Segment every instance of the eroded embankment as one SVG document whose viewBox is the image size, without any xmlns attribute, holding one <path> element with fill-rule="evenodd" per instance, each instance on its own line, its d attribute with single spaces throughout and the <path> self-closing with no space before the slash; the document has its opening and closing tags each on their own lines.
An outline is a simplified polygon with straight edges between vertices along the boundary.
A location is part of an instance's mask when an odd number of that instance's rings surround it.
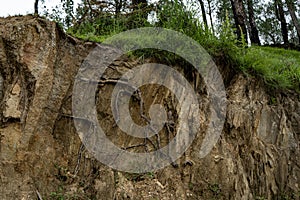
<svg viewBox="0 0 300 200">
<path fill-rule="evenodd" d="M 300 191 L 300 161 L 299 157 L 300 111 L 299 94 L 280 94 L 270 96 L 260 81 L 237 74 L 224 73 L 226 79 L 228 104 L 225 124 L 221 137 L 212 152 L 201 160 L 198 155 L 209 119 L 208 107 L 209 103 L 205 88 L 202 84 L 194 84 L 200 100 L 200 119 L 201 127 L 192 145 L 184 155 L 172 165 L 156 172 L 138 175 L 115 171 L 97 161 L 82 145 L 74 126 L 72 114 L 72 96 L 74 79 L 82 62 L 95 44 L 80 41 L 64 34 L 55 23 L 29 16 L 0 19 L 0 94 L 1 99 L 0 110 L 2 126 L 0 130 L 0 179 L 0 199 L 36 199 L 38 194 L 46 199 L 63 197 L 73 199 L 234 199 L 249 199 L 262 198 L 273 199 L 287 197 L 299 199 Z M 103 80 L 98 85 L 96 102 L 99 122 L 111 140 L 117 145 L 129 151 L 150 151 L 157 148 L 156 143 L 164 147 L 173 136 L 178 122 L 176 111 L 178 102 L 172 93 L 165 88 L 154 85 L 140 88 L 146 113 L 153 102 L 162 104 L 170 111 L 173 118 L 170 124 L 161 131 L 159 140 L 153 137 L 146 141 L 128 136 L 115 126 L 110 105 L 111 94 L 115 85 L 113 80 L 118 80 L 125 72 L 143 61 L 122 58 L 111 65 L 106 72 Z M 147 122 L 140 116 L 140 98 L 132 98 L 130 104 L 132 118 L 137 123 L 143 125 Z M 175 70 L 182 71 L 181 66 L 174 66 Z M 148 70 L 146 74 L 154 73 Z"/>
</svg>

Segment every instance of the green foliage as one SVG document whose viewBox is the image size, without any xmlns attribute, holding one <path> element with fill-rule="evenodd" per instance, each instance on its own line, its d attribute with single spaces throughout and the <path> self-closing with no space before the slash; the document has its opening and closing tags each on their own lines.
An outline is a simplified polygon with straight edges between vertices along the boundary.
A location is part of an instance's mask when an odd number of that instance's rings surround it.
<svg viewBox="0 0 300 200">
<path fill-rule="evenodd" d="M 74 1 L 72 0 L 61 0 L 61 1 L 63 4 L 63 9 L 65 12 L 66 16 L 64 20 L 64 25 L 65 23 L 66 27 L 70 27 L 72 23 L 73 19 L 74 11 Z"/>
<path fill-rule="evenodd" d="M 188 186 L 189 190 L 193 190 L 194 186 L 195 185 L 191 182 L 189 182 Z"/>
<path fill-rule="evenodd" d="M 275 6 L 274 2 L 267 2 L 267 1 L 259 5 L 258 7 L 258 11 L 257 13 L 259 17 L 257 17 L 257 25 L 260 32 L 260 35 L 264 42 L 264 43 L 269 44 L 280 44 L 282 41 L 283 43 L 281 33 L 280 24 L 278 21 L 274 12 L 275 8 Z"/>
<path fill-rule="evenodd" d="M 84 22 L 77 26 L 69 28 L 67 31 L 68 33 L 80 38 L 98 42 L 101 42 L 107 38 L 111 36 L 130 29 L 141 27 L 145 27 L 150 25 L 150 23 L 143 18 L 142 19 L 139 15 L 139 11 L 134 15 L 129 16 L 131 17 L 121 16 L 117 17 L 117 18 L 108 14 L 104 14 L 104 15 L 98 18 L 93 22 Z"/>
<path fill-rule="evenodd" d="M 275 88 L 284 89 L 292 89 L 298 91 L 300 90 L 300 54 L 299 52 L 280 49 L 254 46 L 249 48 L 243 37 L 242 41 L 238 41 L 233 26 L 232 21 L 228 14 L 225 15 L 225 20 L 219 28 L 218 35 L 214 35 L 209 29 L 205 29 L 197 17 L 197 12 L 192 8 L 188 8 L 180 0 L 170 1 L 162 1 L 157 10 L 157 16 L 158 20 L 154 23 L 148 23 L 142 10 L 137 10 L 129 15 L 121 15 L 115 16 L 108 13 L 104 13 L 100 15 L 92 22 L 88 21 L 72 27 L 67 31 L 79 38 L 93 41 L 100 42 L 113 35 L 133 28 L 144 27 L 161 27 L 174 30 L 182 33 L 192 38 L 201 44 L 212 56 L 216 61 L 226 62 L 225 65 L 229 65 L 248 74 L 261 77 L 265 83 Z M 140 58 L 145 58 L 149 57 L 154 58 L 165 63 L 179 63 L 180 58 L 172 53 L 149 49 L 145 49 L 128 53 L 132 56 L 136 56 Z M 151 38 L 143 38 L 143 43 L 150 42 Z"/>
<path fill-rule="evenodd" d="M 48 18 L 57 22 L 61 27 L 66 28 L 70 27 L 75 19 L 74 14 L 74 1 L 72 0 L 61 0 L 61 3 L 57 5 L 53 8 L 49 10 L 46 6 L 44 7 L 43 11 L 43 15 Z M 44 3 L 44 1 L 41 2 Z"/>
<path fill-rule="evenodd" d="M 300 92 L 300 52 L 296 51 L 280 49 L 276 48 L 264 47 L 252 47 L 247 50 L 247 52 L 241 59 L 243 64 L 242 69 L 247 72 L 251 73 L 251 74 L 260 76 L 267 84 L 280 89 L 293 89 Z"/>
<path fill-rule="evenodd" d="M 50 193 L 50 197 L 51 199 L 60 200 L 65 200 L 66 198 L 64 194 L 63 188 L 61 187 L 59 187 L 57 191 L 53 192 Z"/>
<path fill-rule="evenodd" d="M 230 0 L 218 0 L 216 3 L 217 9 L 217 13 L 216 11 L 217 16 L 216 16 L 219 23 L 218 25 L 222 25 L 222 23 L 228 19 L 228 18 L 232 20 L 232 23 L 234 23 L 233 17 L 233 13 L 228 11 L 231 11 L 232 7 L 231 6 Z"/>
<path fill-rule="evenodd" d="M 208 183 L 208 188 L 211 193 L 212 193 L 213 197 L 212 199 L 221 199 L 221 198 L 222 193 L 220 185 L 217 183 L 213 183 L 215 184 Z"/>
<path fill-rule="evenodd" d="M 73 200 L 84 199 L 79 196 L 75 194 L 66 194 L 66 192 L 64 188 L 62 187 L 64 186 L 59 186 L 56 191 L 50 193 L 50 194 L 48 199 L 53 200 Z"/>
<path fill-rule="evenodd" d="M 181 2 L 177 0 L 173 1 L 164 1 L 157 15 L 158 15 L 158 22 L 154 25 L 156 26 L 174 30 L 182 33 L 193 38 L 198 37 L 199 34 L 203 34 L 202 28 L 200 22 L 195 16 L 196 12 L 192 10 L 188 10 L 186 6 Z"/>
<path fill-rule="evenodd" d="M 150 172 L 146 173 L 139 174 L 135 173 L 124 173 L 126 179 L 132 181 L 137 182 L 148 179 L 154 179 L 155 177 L 155 173 L 153 172 Z"/>
<path fill-rule="evenodd" d="M 274 97 L 270 97 L 270 105 L 274 105 L 277 104 L 277 99 Z"/>
<path fill-rule="evenodd" d="M 127 8 L 127 12 L 116 11 L 114 12 L 105 5 L 99 7 L 99 9 L 94 10 L 90 10 L 89 5 L 82 4 L 82 8 L 80 5 L 77 11 L 77 16 L 80 20 L 67 30 L 68 33 L 80 38 L 83 39 L 100 42 L 111 36 L 127 30 L 141 27 L 145 27 L 150 26 L 150 22 L 147 21 L 147 16 L 150 8 L 144 8 L 136 7 L 133 11 L 132 8 Z M 129 9 L 132 12 L 128 12 Z"/>
<path fill-rule="evenodd" d="M 257 196 L 256 195 L 255 200 L 265 200 L 268 199 L 262 196 Z"/>
</svg>

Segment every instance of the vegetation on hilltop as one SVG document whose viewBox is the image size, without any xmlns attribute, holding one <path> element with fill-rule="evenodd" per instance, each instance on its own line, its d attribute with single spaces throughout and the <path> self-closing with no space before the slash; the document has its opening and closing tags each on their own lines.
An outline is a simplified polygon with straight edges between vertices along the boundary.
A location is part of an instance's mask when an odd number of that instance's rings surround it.
<svg viewBox="0 0 300 200">
<path fill-rule="evenodd" d="M 157 3 L 151 3 L 144 0 L 129 1 L 121 0 L 109 1 L 105 2 L 93 0 L 83 0 L 81 6 L 77 8 L 77 13 L 73 12 L 72 6 L 74 5 L 72 0 L 63 0 L 63 9 L 67 17 L 62 17 L 58 12 L 46 13 L 47 16 L 56 20 L 66 29 L 68 33 L 76 37 L 90 41 L 101 42 L 107 38 L 120 32 L 140 27 L 161 27 L 178 31 L 192 38 L 198 42 L 216 59 L 221 58 L 234 68 L 240 70 L 249 75 L 261 77 L 266 84 L 276 89 L 300 91 L 300 51 L 290 50 L 291 47 L 297 47 L 299 40 L 297 36 L 297 13 L 300 10 L 298 5 L 292 0 L 286 0 L 285 3 L 280 0 L 274 0 L 273 4 L 270 2 L 266 4 L 266 8 L 262 7 L 262 2 L 254 0 L 240 1 L 242 0 L 221 0 L 199 1 L 201 7 L 197 6 L 197 2 L 191 1 L 184 3 L 180 0 L 162 0 Z M 134 54 L 145 57 L 159 56 L 152 50 L 140 50 Z M 211 7 L 218 8 L 216 23 L 213 23 L 212 11 Z M 288 23 L 287 19 L 286 12 L 282 14 L 282 9 L 288 10 L 292 18 Z M 273 45 L 286 48 L 278 48 L 264 47 L 260 46 L 262 43 L 268 45 Z M 209 8 L 209 12 L 205 14 L 205 8 L 204 4 Z M 211 24 L 208 24 L 207 14 L 210 18 Z M 241 5 L 243 9 L 240 14 L 239 7 Z M 201 9 L 202 17 L 198 15 Z M 243 20 L 238 19 L 240 16 Z M 286 35 L 290 35 L 289 39 Z"/>
</svg>

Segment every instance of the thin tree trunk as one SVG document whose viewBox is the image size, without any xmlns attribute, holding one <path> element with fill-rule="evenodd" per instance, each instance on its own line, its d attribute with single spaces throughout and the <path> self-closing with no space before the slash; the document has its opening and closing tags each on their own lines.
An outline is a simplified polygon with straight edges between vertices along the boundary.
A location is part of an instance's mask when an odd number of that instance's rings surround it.
<svg viewBox="0 0 300 200">
<path fill-rule="evenodd" d="M 283 6 L 282 0 L 275 0 L 275 3 L 276 15 L 281 24 L 281 31 L 284 43 L 284 44 L 287 48 L 289 46 L 288 35 L 287 23 L 285 17 Z"/>
<path fill-rule="evenodd" d="M 251 43 L 259 45 L 261 44 L 260 41 L 259 37 L 259 33 L 256 25 L 254 12 L 253 5 L 253 0 L 247 0 L 248 8 L 249 21 L 250 29 L 250 34 L 249 32 Z"/>
<path fill-rule="evenodd" d="M 38 15 L 38 1 L 40 0 L 35 0 L 34 5 L 34 15 Z"/>
<path fill-rule="evenodd" d="M 276 41 L 275 36 L 270 33 L 267 35 L 269 35 L 274 45 L 275 43 L 276 45 Z"/>
<path fill-rule="evenodd" d="M 287 3 L 288 9 L 292 19 L 294 25 L 296 29 L 299 40 L 299 44 L 300 42 L 300 24 L 295 13 L 295 6 L 293 2 L 291 1 L 293 0 L 288 0 L 286 1 Z"/>
<path fill-rule="evenodd" d="M 214 35 L 214 27 L 212 17 L 211 1 L 212 0 L 208 0 L 209 15 L 210 16 L 211 28 Z"/>
<path fill-rule="evenodd" d="M 208 28 L 208 24 L 207 21 L 205 8 L 203 0 L 199 0 L 200 6 L 201 6 L 201 10 L 203 18 L 203 20 L 206 30 Z"/>
<path fill-rule="evenodd" d="M 122 2 L 123 4 L 122 0 L 115 0 L 115 16 L 118 17 L 121 12 L 122 6 Z"/>
<path fill-rule="evenodd" d="M 236 30 L 239 41 L 240 40 L 241 40 L 243 36 L 244 38 L 247 43 L 247 29 L 245 19 L 246 21 L 246 17 L 243 4 L 243 0 L 230 0 L 231 3 L 234 16 L 235 23 L 236 27 L 237 30 Z"/>
</svg>

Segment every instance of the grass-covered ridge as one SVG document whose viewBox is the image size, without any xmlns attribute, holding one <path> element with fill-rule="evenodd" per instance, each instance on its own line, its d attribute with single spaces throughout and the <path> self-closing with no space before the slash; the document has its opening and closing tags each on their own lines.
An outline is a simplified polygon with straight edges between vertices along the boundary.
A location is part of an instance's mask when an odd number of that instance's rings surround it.
<svg viewBox="0 0 300 200">
<path fill-rule="evenodd" d="M 137 16 L 133 16 L 134 22 L 130 21 L 125 17 L 120 16 L 119 18 L 99 19 L 93 22 L 82 23 L 79 27 L 73 27 L 68 30 L 69 33 L 76 37 L 90 41 L 101 42 L 113 35 L 129 29 L 143 27 L 161 27 L 174 30 L 182 33 L 192 38 L 200 44 L 203 48 L 207 50 L 210 55 L 216 59 L 226 60 L 226 65 L 230 65 L 238 70 L 240 70 L 246 74 L 262 78 L 266 84 L 276 89 L 285 90 L 292 90 L 300 92 L 300 52 L 291 50 L 267 47 L 247 47 L 246 42 L 242 41 L 237 41 L 232 24 L 228 18 L 220 28 L 219 26 L 217 33 L 214 33 L 200 23 L 194 11 L 175 1 L 170 4 L 165 3 L 162 10 L 158 14 L 158 21 L 153 24 L 141 19 L 138 12 Z M 144 53 L 145 57 L 158 56 L 164 54 L 156 54 L 151 51 L 138 51 L 138 56 Z M 104 22 L 105 27 L 102 26 Z"/>
<path fill-rule="evenodd" d="M 241 67 L 242 70 L 253 75 L 257 75 L 261 77 L 267 84 L 280 89 L 292 89 L 300 93 L 300 52 L 298 51 L 281 49 L 277 48 L 267 47 L 252 47 L 246 50 L 246 54 L 240 58 L 243 64 Z"/>
</svg>

